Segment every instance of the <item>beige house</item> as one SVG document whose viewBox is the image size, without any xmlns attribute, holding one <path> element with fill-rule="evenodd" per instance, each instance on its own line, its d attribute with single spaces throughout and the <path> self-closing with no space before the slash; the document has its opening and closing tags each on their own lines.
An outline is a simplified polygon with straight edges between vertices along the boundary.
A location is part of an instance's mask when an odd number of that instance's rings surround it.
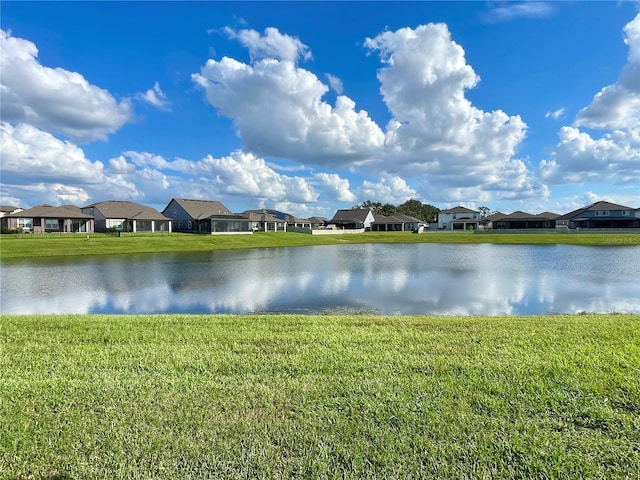
<svg viewBox="0 0 640 480">
<path fill-rule="evenodd" d="M 111 231 L 126 232 L 171 233 L 171 221 L 155 209 L 136 203 L 128 201 L 116 201 L 110 200 L 89 205 L 81 209 L 83 213 L 92 216 L 95 220 L 95 232 L 102 232 Z"/>
<path fill-rule="evenodd" d="M 68 205 L 56 207 L 45 204 L 10 214 L 3 218 L 7 223 L 6 227 L 10 230 L 20 230 L 26 233 L 90 233 L 94 231 L 94 219 L 92 215 L 83 213 L 79 207 Z"/>
</svg>

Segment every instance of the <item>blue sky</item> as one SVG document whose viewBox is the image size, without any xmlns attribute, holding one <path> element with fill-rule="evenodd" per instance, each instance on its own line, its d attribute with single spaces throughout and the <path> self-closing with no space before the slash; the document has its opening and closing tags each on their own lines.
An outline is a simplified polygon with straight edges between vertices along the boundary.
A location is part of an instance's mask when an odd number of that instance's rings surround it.
<svg viewBox="0 0 640 480">
<path fill-rule="evenodd" d="M 131 2 L 1 2 L 0 203 L 26 208 L 44 203 L 84 205 L 110 199 L 135 201 L 162 210 L 173 197 L 219 200 L 233 211 L 271 207 L 303 217 L 325 216 L 368 200 L 397 205 L 412 198 L 443 208 L 459 205 L 493 210 L 564 213 L 601 199 L 640 208 L 640 3 L 634 2 Z"/>
</svg>

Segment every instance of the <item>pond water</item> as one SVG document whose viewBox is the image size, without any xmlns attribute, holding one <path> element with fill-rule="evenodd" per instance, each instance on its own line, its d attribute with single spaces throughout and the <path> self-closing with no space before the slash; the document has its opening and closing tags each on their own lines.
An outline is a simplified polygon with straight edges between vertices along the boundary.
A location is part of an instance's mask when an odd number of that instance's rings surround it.
<svg viewBox="0 0 640 480">
<path fill-rule="evenodd" d="M 172 253 L 2 262 L 0 271 L 0 314 L 89 313 L 144 314 L 155 313 L 346 313 L 494 315 L 594 312 L 617 312 L 640 313 L 640 245 L 595 247 L 555 245 L 364 244 L 360 245 L 327 246 L 190 253 Z"/>
</svg>

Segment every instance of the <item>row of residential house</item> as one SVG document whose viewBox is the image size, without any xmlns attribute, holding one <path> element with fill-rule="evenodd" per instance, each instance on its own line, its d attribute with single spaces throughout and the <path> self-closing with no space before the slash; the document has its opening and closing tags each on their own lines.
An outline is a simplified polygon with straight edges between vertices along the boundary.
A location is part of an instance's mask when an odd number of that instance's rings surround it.
<svg viewBox="0 0 640 480">
<path fill-rule="evenodd" d="M 441 230 L 466 230 L 470 229 L 479 230 L 529 230 L 552 229 L 623 229 L 640 228 L 640 208 L 635 208 L 604 201 L 599 201 L 564 214 L 546 212 L 535 214 L 519 211 L 508 214 L 497 212 L 481 219 L 479 212 L 460 206 L 439 212 L 437 228 Z"/>
<path fill-rule="evenodd" d="M 368 209 L 338 210 L 331 220 L 321 217 L 302 219 L 275 210 L 261 209 L 234 213 L 218 201 L 173 198 L 161 213 L 150 207 L 128 201 L 104 201 L 81 207 L 69 205 L 59 206 L 41 205 L 28 209 L 22 209 L 10 206 L 0 206 L 0 218 L 2 231 L 18 231 L 34 233 L 70 232 L 85 233 L 114 231 L 163 233 L 180 232 L 222 234 L 240 234 L 258 231 L 288 231 L 311 232 L 323 230 L 400 231 L 410 231 L 419 232 L 426 228 L 441 230 L 511 230 L 560 229 L 636 229 L 640 229 L 640 208 L 633 208 L 604 201 L 600 201 L 562 215 L 549 212 L 534 214 L 518 211 L 508 214 L 498 212 L 481 219 L 480 212 L 461 206 L 439 211 L 437 223 L 430 225 L 414 217 L 398 214 L 389 216 L 375 215 Z"/>
<path fill-rule="evenodd" d="M 202 233 L 251 233 L 258 230 L 271 231 L 285 231 L 289 228 L 315 228 L 325 225 L 328 220 L 318 217 L 302 219 L 273 210 L 250 210 L 239 213 L 233 213 L 219 201 L 180 199 L 173 198 L 162 212 L 147 206 L 128 201 L 104 201 L 81 207 L 70 205 L 59 206 L 41 205 L 27 209 L 23 209 L 11 206 L 0 206 L 1 227 L 3 231 L 19 231 L 33 233 L 71 232 L 80 233 L 105 232 L 139 232 L 162 233 L 179 232 Z"/>
</svg>

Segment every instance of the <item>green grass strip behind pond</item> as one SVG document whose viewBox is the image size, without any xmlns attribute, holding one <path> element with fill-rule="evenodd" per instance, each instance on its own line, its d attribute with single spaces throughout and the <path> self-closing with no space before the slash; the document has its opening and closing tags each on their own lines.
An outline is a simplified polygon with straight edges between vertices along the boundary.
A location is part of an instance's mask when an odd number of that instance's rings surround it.
<svg viewBox="0 0 640 480">
<path fill-rule="evenodd" d="M 433 232 L 418 234 L 407 232 L 368 232 L 361 234 L 327 235 L 316 235 L 288 232 L 258 233 L 251 235 L 237 235 L 153 234 L 123 233 L 120 238 L 105 234 L 48 234 L 0 235 L 0 259 L 61 256 L 193 251 L 304 246 L 369 243 L 484 243 L 507 244 L 564 244 L 609 246 L 640 245 L 640 233 L 614 233 L 582 234 L 554 233 L 476 234 L 468 232 Z"/>
<path fill-rule="evenodd" d="M 2 316 L 0 326 L 0 478 L 81 478 L 104 479 L 157 478 L 392 478 L 640 478 L 640 316 L 628 315 L 595 315 L 520 317 L 464 317 L 311 316 L 89 316 Z"/>
</svg>

